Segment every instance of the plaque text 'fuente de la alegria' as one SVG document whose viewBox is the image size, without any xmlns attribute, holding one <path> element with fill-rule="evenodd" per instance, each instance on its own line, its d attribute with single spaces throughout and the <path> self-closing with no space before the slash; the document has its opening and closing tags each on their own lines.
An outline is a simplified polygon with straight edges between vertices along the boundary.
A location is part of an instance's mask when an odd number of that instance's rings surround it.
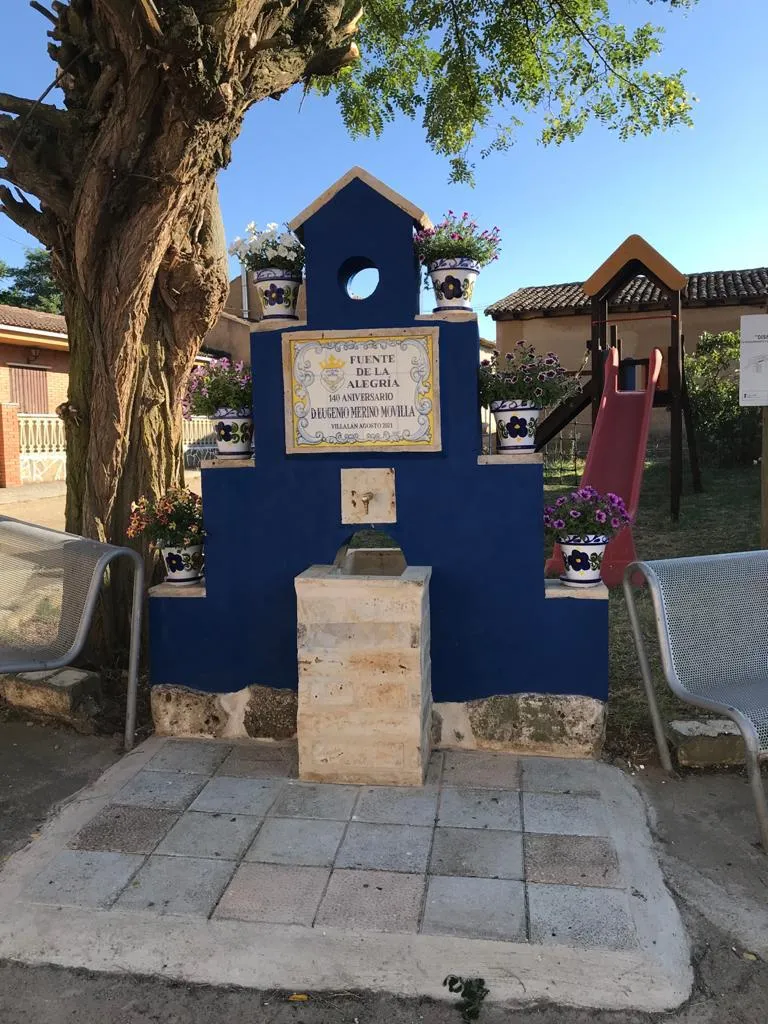
<svg viewBox="0 0 768 1024">
<path fill-rule="evenodd" d="M 388 331 L 287 333 L 283 335 L 283 356 L 285 399 L 286 449 L 288 453 L 354 450 L 440 451 L 438 328 L 413 328 Z"/>
</svg>

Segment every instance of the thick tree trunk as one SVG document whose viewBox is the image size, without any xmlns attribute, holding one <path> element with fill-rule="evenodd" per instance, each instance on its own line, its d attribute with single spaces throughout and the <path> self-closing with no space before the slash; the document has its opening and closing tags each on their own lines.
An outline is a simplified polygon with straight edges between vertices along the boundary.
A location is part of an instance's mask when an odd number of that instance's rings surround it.
<svg viewBox="0 0 768 1024">
<path fill-rule="evenodd" d="M 296 83 L 332 73 L 358 58 L 353 38 L 362 10 L 344 0 L 225 0 L 55 0 L 49 53 L 59 66 L 56 83 L 64 93 L 64 108 L 0 93 L 0 180 L 0 209 L 49 247 L 64 297 L 70 345 L 70 390 L 63 410 L 68 445 L 66 522 L 69 531 L 116 544 L 124 543 L 131 503 L 143 494 L 153 497 L 181 482 L 181 395 L 201 342 L 223 309 L 228 287 L 225 243 L 215 187 L 216 173 L 226 165 L 247 108 L 268 96 L 276 97 Z M 107 604 L 127 606 L 120 577 L 113 579 Z M 39 208 L 8 186 L 19 186 L 39 199 Z M 103 622 L 119 621 L 108 608 Z"/>
<path fill-rule="evenodd" d="M 210 197 L 203 220 L 191 237 L 184 222 L 172 234 L 188 233 L 173 244 L 150 292 L 147 315 L 134 344 L 120 346 L 125 394 L 118 394 L 108 355 L 111 348 L 109 332 L 120 328 L 110 320 L 115 303 L 110 294 L 103 308 L 84 298 L 77 288 L 66 287 L 73 277 L 62 272 L 70 341 L 70 387 L 64 415 L 67 429 L 67 490 L 66 525 L 69 532 L 117 544 L 124 543 L 132 504 L 141 494 L 154 497 L 183 484 L 183 457 L 181 400 L 189 373 L 205 335 L 223 309 L 229 284 L 223 233 L 215 188 L 209 184 Z M 103 621 L 98 654 L 101 659 L 126 642 L 131 575 L 118 570 L 112 575 L 103 608 Z M 156 560 L 147 543 L 142 545 L 149 580 Z M 101 323 L 98 335 L 92 324 Z"/>
</svg>

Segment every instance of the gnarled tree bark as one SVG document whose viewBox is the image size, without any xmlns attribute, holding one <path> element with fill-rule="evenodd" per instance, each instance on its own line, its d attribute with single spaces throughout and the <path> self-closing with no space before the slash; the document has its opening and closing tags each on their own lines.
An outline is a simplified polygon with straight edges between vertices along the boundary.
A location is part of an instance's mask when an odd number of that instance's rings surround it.
<svg viewBox="0 0 768 1024">
<path fill-rule="evenodd" d="M 202 340 L 223 309 L 228 287 L 226 251 L 215 184 L 217 172 L 229 162 L 231 144 L 250 105 L 312 76 L 332 74 L 358 56 L 353 39 L 360 8 L 347 11 L 341 0 L 55 0 L 49 52 L 58 65 L 57 84 L 64 92 L 65 108 L 0 94 L 0 176 L 10 184 L 0 187 L 1 210 L 51 249 L 55 272 L 63 293 L 70 348 L 70 387 L 63 414 L 67 433 L 67 530 L 99 539 L 124 544 L 131 502 L 142 494 L 156 496 L 182 481 L 181 396 Z M 114 618 L 115 628 L 125 627 L 125 610 Z"/>
</svg>

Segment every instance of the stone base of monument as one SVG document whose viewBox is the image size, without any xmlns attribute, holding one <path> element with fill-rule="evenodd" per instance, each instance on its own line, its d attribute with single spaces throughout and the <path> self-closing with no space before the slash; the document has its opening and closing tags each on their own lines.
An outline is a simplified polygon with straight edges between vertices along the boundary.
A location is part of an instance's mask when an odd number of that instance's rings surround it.
<svg viewBox="0 0 768 1024">
<path fill-rule="evenodd" d="M 432 711 L 430 655 L 429 567 L 408 567 L 396 575 L 382 575 L 378 565 L 376 574 L 364 574 L 366 556 L 362 548 L 358 564 L 352 551 L 341 566 L 313 566 L 296 578 L 299 676 L 298 717 L 299 772 L 301 779 L 365 784 L 417 786 L 423 783 L 431 748 Z"/>
<path fill-rule="evenodd" d="M 434 743 L 442 749 L 478 749 L 502 751 L 524 755 L 584 758 L 600 758 L 605 735 L 606 707 L 604 702 L 585 696 L 553 694 L 518 693 L 490 697 L 464 702 L 443 702 L 434 704 Z"/>
</svg>

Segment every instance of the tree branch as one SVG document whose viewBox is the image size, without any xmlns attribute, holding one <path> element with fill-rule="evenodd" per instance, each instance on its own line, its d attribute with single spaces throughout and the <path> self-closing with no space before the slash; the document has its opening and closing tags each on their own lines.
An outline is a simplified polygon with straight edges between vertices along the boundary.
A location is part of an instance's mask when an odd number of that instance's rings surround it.
<svg viewBox="0 0 768 1024">
<path fill-rule="evenodd" d="M 36 0 L 30 0 L 30 7 L 37 11 L 55 25 L 58 25 L 58 20 L 55 15 Z"/>
<path fill-rule="evenodd" d="M 52 227 L 44 213 L 37 210 L 18 189 L 15 196 L 10 188 L 4 185 L 0 185 L 0 211 L 9 217 L 13 222 L 48 246 L 53 245 L 54 237 Z"/>
</svg>

